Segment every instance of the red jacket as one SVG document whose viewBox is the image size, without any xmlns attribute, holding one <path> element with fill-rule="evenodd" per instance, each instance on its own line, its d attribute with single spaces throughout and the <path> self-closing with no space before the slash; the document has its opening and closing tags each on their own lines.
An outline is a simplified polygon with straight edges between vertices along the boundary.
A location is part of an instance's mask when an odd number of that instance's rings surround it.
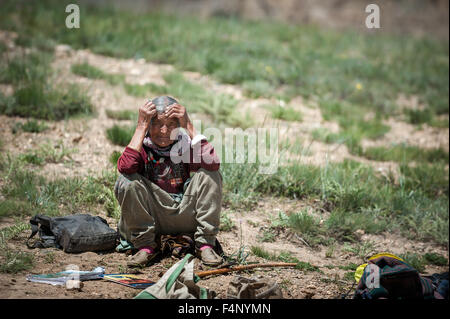
<svg viewBox="0 0 450 319">
<path fill-rule="evenodd" d="M 142 146 L 141 153 L 127 146 L 119 158 L 117 163 L 118 171 L 122 174 L 129 174 L 138 173 L 148 178 L 159 186 L 168 193 L 183 193 L 183 183 L 190 177 L 190 172 L 195 172 L 201 168 L 212 171 L 217 171 L 220 167 L 220 161 L 212 145 L 206 139 L 202 139 L 200 147 L 191 147 L 190 159 L 190 163 L 181 163 L 180 169 L 176 170 L 176 165 L 170 159 L 170 157 L 164 157 L 163 165 L 156 165 L 149 163 L 148 156 L 148 148 Z M 201 153 L 196 155 L 195 159 L 200 159 L 200 163 L 194 163 L 194 152 L 196 151 Z M 156 161 L 161 159 L 155 155 Z M 162 172 L 164 169 L 164 175 L 157 172 Z M 146 166 L 151 168 L 146 171 Z M 176 171 L 180 171 L 177 176 Z"/>
</svg>

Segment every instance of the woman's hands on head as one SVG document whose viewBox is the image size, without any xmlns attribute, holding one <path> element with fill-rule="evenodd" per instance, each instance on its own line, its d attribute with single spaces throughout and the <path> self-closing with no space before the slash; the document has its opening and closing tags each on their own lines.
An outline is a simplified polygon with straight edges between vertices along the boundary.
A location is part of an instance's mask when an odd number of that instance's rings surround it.
<svg viewBox="0 0 450 319">
<path fill-rule="evenodd" d="M 145 137 L 150 127 L 151 120 L 157 114 L 156 107 L 150 99 L 144 105 L 139 108 L 137 125 L 133 136 L 128 146 L 128 147 L 140 152 L 142 148 L 142 144 Z"/>
<path fill-rule="evenodd" d="M 188 115 L 185 107 L 177 103 L 174 104 L 170 105 L 169 105 L 166 109 L 164 113 L 167 117 L 168 118 L 175 118 L 179 119 L 180 127 L 187 129 L 188 124 L 190 121 L 190 119 Z"/>
<path fill-rule="evenodd" d="M 151 120 L 157 113 L 156 106 L 152 103 L 151 99 L 144 104 L 144 105 L 139 108 L 138 120 L 137 127 L 143 128 L 148 131 L 151 121 Z"/>
<path fill-rule="evenodd" d="M 196 134 L 195 128 L 194 127 L 188 115 L 187 111 L 185 107 L 177 103 L 171 105 L 166 109 L 164 113 L 169 119 L 172 118 L 177 118 L 179 121 L 180 127 L 185 128 L 191 138 L 192 139 Z"/>
<path fill-rule="evenodd" d="M 188 115 L 185 107 L 177 103 L 168 106 L 163 114 L 158 115 L 156 105 L 150 100 L 139 108 L 138 119 L 135 132 L 128 146 L 138 151 L 142 150 L 142 143 L 148 131 L 153 135 L 152 139 L 155 138 L 155 142 L 159 141 L 162 146 L 163 138 L 168 139 L 164 136 L 172 132 L 166 132 L 155 126 L 154 129 L 159 131 L 151 133 L 152 129 L 151 122 L 152 124 L 152 118 L 156 117 L 165 124 L 167 130 L 167 120 L 174 118 L 176 118 L 179 122 L 180 127 L 184 128 L 192 139 L 196 135 L 196 131 Z M 162 135 L 158 140 L 158 135 Z M 162 116 L 162 120 L 158 118 Z"/>
</svg>

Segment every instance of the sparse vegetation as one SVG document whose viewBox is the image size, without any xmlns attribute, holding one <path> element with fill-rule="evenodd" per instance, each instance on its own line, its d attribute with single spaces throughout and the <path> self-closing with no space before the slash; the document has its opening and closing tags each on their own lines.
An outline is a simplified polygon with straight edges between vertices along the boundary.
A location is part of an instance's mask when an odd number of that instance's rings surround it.
<svg viewBox="0 0 450 319">
<path fill-rule="evenodd" d="M 273 118 L 288 121 L 300 121 L 302 120 L 302 116 L 300 112 L 296 110 L 289 106 L 283 106 L 277 105 L 279 106 L 267 106 L 270 111 Z"/>
<path fill-rule="evenodd" d="M 117 216 L 117 208 L 114 196 L 112 192 L 115 181 L 117 177 L 117 172 L 113 171 L 109 172 L 105 171 L 100 176 L 83 178 L 76 177 L 72 178 L 62 178 L 50 181 L 31 170 L 24 168 L 23 163 L 20 157 L 14 158 L 10 156 L 3 160 L 1 167 L 5 183 L 1 189 L 4 199 L 0 203 L 0 216 L 31 216 L 38 214 L 52 216 L 56 216 L 74 213 L 79 213 L 84 209 L 97 207 L 104 207 L 111 216 Z"/>
<path fill-rule="evenodd" d="M 113 151 L 110 156 L 109 158 L 109 162 L 115 166 L 117 165 L 118 160 L 122 153 L 117 151 Z"/>
<path fill-rule="evenodd" d="M 406 253 L 399 256 L 404 259 L 404 261 L 423 274 L 427 265 L 445 266 L 448 265 L 448 259 L 441 255 L 436 253 L 426 253 L 422 255 L 417 253 L 410 252 L 406 252 Z"/>
<path fill-rule="evenodd" d="M 18 122 L 13 125 L 12 130 L 14 134 L 21 130 L 25 132 L 36 133 L 40 133 L 46 131 L 49 127 L 43 122 L 37 121 L 33 119 L 32 119 L 22 123 Z"/>
<path fill-rule="evenodd" d="M 110 110 L 106 110 L 106 114 L 108 118 L 112 119 L 121 120 L 133 120 L 137 119 L 137 112 L 135 112 L 128 110 L 122 110 L 116 111 Z"/>
<path fill-rule="evenodd" d="M 442 162 L 447 163 L 449 160 L 449 153 L 441 149 L 434 149 L 426 150 L 413 146 L 399 145 L 395 145 L 390 147 L 373 147 L 366 149 L 363 153 L 364 157 L 372 160 L 383 161 L 393 161 L 402 163 L 406 163 L 414 161 L 421 163 L 427 162 L 432 163 Z"/>
<path fill-rule="evenodd" d="M 74 149 L 69 149 L 65 147 L 63 143 L 60 141 L 54 145 L 48 142 L 40 145 L 38 149 L 28 151 L 28 152 L 19 155 L 19 160 L 32 164 L 37 165 L 42 165 L 45 163 L 59 163 L 67 160 L 71 160 L 71 154 L 77 151 Z"/>
<path fill-rule="evenodd" d="M 223 164 L 221 168 L 226 187 L 225 201 L 233 205 L 253 205 L 261 194 L 269 194 L 273 196 L 285 196 L 291 198 L 313 198 L 320 199 L 322 207 L 331 213 L 330 217 L 324 222 L 328 236 L 332 235 L 336 238 L 352 241 L 356 239 L 354 232 L 359 229 L 369 233 L 377 233 L 388 230 L 401 232 L 407 236 L 424 239 L 432 239 L 441 243 L 448 243 L 448 209 L 447 196 L 432 200 L 424 192 L 419 189 L 412 192 L 405 187 L 411 182 L 409 175 L 403 178 L 410 182 L 397 185 L 388 178 L 376 174 L 373 169 L 365 165 L 351 161 L 346 161 L 342 163 L 331 163 L 323 167 L 293 164 L 289 166 L 279 167 L 277 174 L 269 175 L 257 174 L 259 164 Z"/>
<path fill-rule="evenodd" d="M 121 146 L 127 146 L 129 143 L 135 131 L 135 126 L 124 126 L 114 125 L 114 126 L 106 130 L 107 137 L 113 144 Z"/>
<path fill-rule="evenodd" d="M 234 223 L 227 213 L 221 213 L 220 220 L 220 231 L 231 231 L 231 230 L 236 228 L 236 227 Z"/>
<path fill-rule="evenodd" d="M 4 260 L 1 261 L 0 266 L 0 273 L 10 273 L 14 274 L 22 271 L 31 269 L 34 264 L 34 257 L 31 253 L 19 251 L 14 251 L 7 249 L 1 253 Z"/>
<path fill-rule="evenodd" d="M 431 39 L 384 35 L 367 36 L 348 31 L 327 31 L 311 26 L 294 26 L 273 22 L 242 21 L 232 18 L 194 19 L 155 12 L 135 13 L 82 5 L 83 28 L 69 31 L 61 26 L 61 8 L 67 3 L 46 0 L 26 4 L 5 1 L 0 12 L 0 29 L 17 32 L 14 50 L 0 40 L 0 81 L 12 94 L 0 93 L 0 115 L 26 117 L 26 122 L 11 120 L 11 129 L 17 140 L 24 137 L 53 134 L 51 121 L 68 120 L 75 116 L 95 114 L 95 109 L 82 86 L 61 80 L 52 68 L 54 45 L 65 43 L 75 49 L 88 49 L 92 52 L 122 59 L 140 59 L 175 66 L 162 75 L 163 83 L 127 82 L 124 74 L 117 74 L 85 62 L 70 65 L 71 77 L 104 81 L 111 90 L 123 87 L 129 98 L 147 99 L 159 95 L 172 95 L 192 113 L 207 119 L 203 125 L 222 129 L 226 126 L 245 128 L 262 124 L 253 122 L 259 106 L 247 111 L 245 98 L 239 101 L 240 92 L 252 99 L 272 99 L 266 107 L 274 119 L 301 123 L 308 115 L 291 102 L 294 97 L 302 97 L 305 104 L 318 107 L 324 121 L 337 123 L 339 128 L 320 127 L 307 132 L 314 140 L 330 144 L 345 144 L 355 160 L 331 161 L 321 166 L 295 161 L 281 161 L 284 153 L 311 156 L 316 150 L 305 146 L 303 134 L 287 146 L 280 142 L 280 164 L 275 174 L 262 174 L 259 169 L 263 162 L 236 164 L 221 162 L 224 210 L 220 220 L 220 232 L 230 232 L 237 228 L 231 215 L 236 211 L 253 213 L 267 197 L 302 201 L 301 208 L 278 214 L 270 212 L 271 224 L 248 221 L 251 226 L 258 227 L 257 242 L 272 243 L 283 240 L 286 232 L 314 253 L 318 245 L 326 249 L 325 256 L 331 264 L 341 251 L 363 260 L 375 252 L 375 243 L 362 239 L 361 234 L 397 234 L 409 239 L 440 244 L 448 249 L 449 231 L 449 209 L 448 150 L 443 148 L 423 148 L 402 143 L 363 148 L 363 140 L 377 140 L 390 133 L 390 120 L 405 121 L 418 128 L 448 128 L 449 81 L 448 42 L 438 42 Z M 118 221 L 121 210 L 112 190 L 117 177 L 116 164 L 121 152 L 108 150 L 104 158 L 112 164 L 107 171 L 83 177 L 62 177 L 51 180 L 40 173 L 48 162 L 75 165 L 70 156 L 75 150 L 59 141 L 55 145 L 50 142 L 13 154 L 3 151 L 0 155 L 0 219 L 15 217 L 15 226 L 0 229 L 0 272 L 15 273 L 31 269 L 35 261 L 33 255 L 5 248 L 10 240 L 30 227 L 22 221 L 35 214 L 57 216 L 87 211 L 94 214 L 101 211 Z M 117 123 L 104 133 L 112 144 L 126 147 L 134 133 L 137 111 L 106 109 L 108 122 Z M 272 261 L 295 262 L 299 270 L 320 272 L 319 268 L 307 262 L 299 261 L 291 252 L 282 251 L 270 252 L 253 245 L 250 250 L 254 256 Z M 422 273 L 428 265 L 446 267 L 449 259 L 437 253 L 404 252 L 403 258 Z M 324 266 L 349 272 L 320 280 L 339 285 L 354 281 L 355 263 L 342 266 Z M 241 228 L 239 249 L 231 254 L 227 261 L 238 264 L 248 264 Z M 223 91 L 203 78 L 194 81 L 186 71 L 200 72 L 224 84 L 234 84 Z M 377 171 L 364 159 L 398 165 L 398 174 Z M 397 105 L 398 95 L 417 96 L 421 107 L 416 109 Z M 54 263 L 54 255 L 49 253 L 42 259 L 48 263 Z M 13 145 L 1 136 L 0 145 Z M 289 279 L 284 279 L 283 286 L 290 286 Z M 287 126 L 294 124 L 276 121 Z"/>
<path fill-rule="evenodd" d="M 349 252 L 357 256 L 363 260 L 367 260 L 365 259 L 369 257 L 375 252 L 374 247 L 374 243 L 370 241 L 364 241 L 362 242 L 357 242 L 351 246 L 347 244 L 342 249 L 342 251 L 347 252 Z"/>
<path fill-rule="evenodd" d="M 263 229 L 262 233 L 259 233 L 257 237 L 257 239 L 261 242 L 274 242 L 276 239 L 276 234 L 273 229 L 269 228 L 264 230 Z"/>
<path fill-rule="evenodd" d="M 15 57 L 8 61 L 1 71 L 0 83 L 12 84 L 14 88 L 14 92 L 12 96 L 5 96 L 0 93 L 0 113 L 10 116 L 30 117 L 32 118 L 50 120 L 61 120 L 71 116 L 83 114 L 87 115 L 93 113 L 93 108 L 88 98 L 80 89 L 76 84 L 66 84 L 64 85 L 52 83 L 50 79 L 52 73 L 50 65 L 52 57 L 50 53 L 37 51 Z"/>
<path fill-rule="evenodd" d="M 101 79 L 106 81 L 112 85 L 116 85 L 124 83 L 125 79 L 124 75 L 118 74 L 112 74 L 106 73 L 99 69 L 91 65 L 86 62 L 79 64 L 73 64 L 71 67 L 71 71 L 75 74 L 92 79 Z"/>
</svg>

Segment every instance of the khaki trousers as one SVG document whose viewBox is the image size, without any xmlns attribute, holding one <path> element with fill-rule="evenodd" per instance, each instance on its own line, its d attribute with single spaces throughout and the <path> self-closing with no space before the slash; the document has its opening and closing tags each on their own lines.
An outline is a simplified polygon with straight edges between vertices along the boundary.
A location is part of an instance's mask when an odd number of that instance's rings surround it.
<svg viewBox="0 0 450 319">
<path fill-rule="evenodd" d="M 120 235 L 138 249 L 145 246 L 157 247 L 156 241 L 160 235 L 169 235 L 188 234 L 192 235 L 198 246 L 204 244 L 215 245 L 216 236 L 219 230 L 222 199 L 222 177 L 220 171 L 211 171 L 200 169 L 192 176 L 180 203 L 176 202 L 168 193 L 146 178 L 139 174 L 125 175 L 119 175 L 115 185 L 114 192 L 121 208 L 121 217 L 118 224 L 118 228 Z"/>
</svg>

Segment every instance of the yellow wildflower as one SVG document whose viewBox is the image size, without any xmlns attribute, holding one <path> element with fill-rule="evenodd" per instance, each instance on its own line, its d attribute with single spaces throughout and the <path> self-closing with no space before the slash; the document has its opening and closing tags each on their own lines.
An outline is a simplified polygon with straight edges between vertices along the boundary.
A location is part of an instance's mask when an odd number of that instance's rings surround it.
<svg viewBox="0 0 450 319">
<path fill-rule="evenodd" d="M 271 66 L 266 66 L 265 69 L 267 73 L 273 73 L 273 70 Z"/>
</svg>

